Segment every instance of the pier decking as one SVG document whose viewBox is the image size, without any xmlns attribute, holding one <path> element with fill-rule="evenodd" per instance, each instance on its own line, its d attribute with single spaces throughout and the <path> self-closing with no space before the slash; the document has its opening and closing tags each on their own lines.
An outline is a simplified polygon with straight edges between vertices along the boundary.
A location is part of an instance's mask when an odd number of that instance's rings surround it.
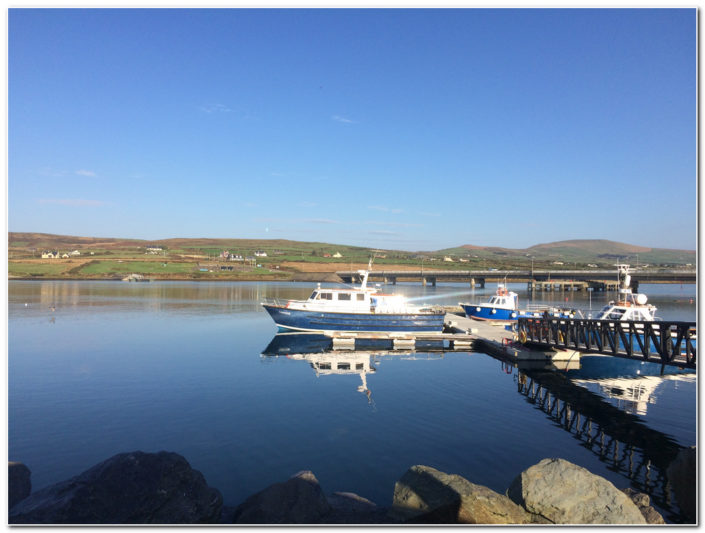
<svg viewBox="0 0 705 533">
<path fill-rule="evenodd" d="M 498 356 L 508 361 L 537 362 L 544 364 L 569 361 L 577 363 L 580 357 L 575 350 L 533 349 L 523 346 L 516 341 L 515 334 L 505 329 L 506 322 L 477 321 L 447 311 L 444 326 L 444 333 L 420 333 L 414 334 L 334 332 L 327 335 L 332 338 L 333 350 L 355 350 L 359 341 L 376 341 L 388 343 L 387 349 L 410 351 L 481 351 Z"/>
</svg>

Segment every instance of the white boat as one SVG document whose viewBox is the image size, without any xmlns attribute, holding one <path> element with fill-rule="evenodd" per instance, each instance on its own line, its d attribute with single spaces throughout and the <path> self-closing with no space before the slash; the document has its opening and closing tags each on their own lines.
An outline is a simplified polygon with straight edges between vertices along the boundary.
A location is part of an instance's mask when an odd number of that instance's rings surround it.
<svg viewBox="0 0 705 533">
<path fill-rule="evenodd" d="M 441 333 L 445 314 L 444 310 L 423 306 L 411 305 L 402 295 L 386 294 L 382 293 L 376 288 L 367 288 L 367 282 L 372 263 L 371 259 L 367 270 L 358 271 L 362 278 L 361 286 L 337 289 L 317 287 L 307 300 L 267 301 L 261 303 L 281 330 L 290 330 L 316 332 L 380 332 L 403 333 L 421 332 L 430 333 Z"/>
<path fill-rule="evenodd" d="M 630 286 L 631 278 L 629 271 L 629 265 L 625 264 L 617 264 L 619 285 L 617 302 L 611 301 L 601 309 L 595 317 L 596 320 L 642 321 L 649 322 L 659 320 L 655 315 L 657 308 L 652 305 L 647 303 L 648 299 L 646 295 L 642 293 L 633 293 Z"/>
</svg>

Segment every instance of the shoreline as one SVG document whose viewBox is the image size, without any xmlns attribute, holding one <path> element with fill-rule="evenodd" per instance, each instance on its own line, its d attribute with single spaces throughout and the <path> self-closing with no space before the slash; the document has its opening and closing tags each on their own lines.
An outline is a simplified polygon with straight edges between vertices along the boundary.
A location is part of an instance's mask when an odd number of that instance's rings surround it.
<svg viewBox="0 0 705 533">
<path fill-rule="evenodd" d="M 148 282 L 159 281 L 183 281 L 206 282 L 250 282 L 254 281 L 285 282 L 301 282 L 344 283 L 335 272 L 299 272 L 287 277 L 272 275 L 258 275 L 238 277 L 227 277 L 221 276 L 209 278 L 205 277 L 191 277 L 181 276 L 149 278 Z M 8 275 L 8 281 L 123 281 L 123 277 L 83 277 L 61 276 L 18 276 Z M 676 281 L 650 281 L 642 284 L 655 285 L 697 285 L 697 283 L 691 283 Z M 495 283 L 502 282 L 502 279 L 487 277 L 485 283 Z M 512 281 L 511 283 L 528 283 L 529 278 Z M 401 282 L 399 284 L 420 282 L 420 279 Z"/>
</svg>

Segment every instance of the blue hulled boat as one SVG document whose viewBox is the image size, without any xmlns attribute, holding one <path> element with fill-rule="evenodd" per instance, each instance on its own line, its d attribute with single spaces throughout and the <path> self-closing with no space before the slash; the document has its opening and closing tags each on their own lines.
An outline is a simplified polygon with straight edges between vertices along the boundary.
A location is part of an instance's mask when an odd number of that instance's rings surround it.
<svg viewBox="0 0 705 533">
<path fill-rule="evenodd" d="M 315 332 L 339 332 L 434 333 L 442 333 L 445 311 L 423 306 L 410 305 L 402 295 L 382 294 L 375 288 L 367 288 L 367 281 L 372 262 L 371 260 L 367 270 L 361 270 L 362 281 L 360 287 L 334 289 L 317 287 L 307 300 L 265 301 L 261 304 L 268 312 L 280 330 L 289 330 Z"/>
<path fill-rule="evenodd" d="M 499 284 L 496 293 L 490 298 L 488 302 L 478 304 L 458 303 L 464 310 L 467 317 L 478 320 L 484 320 L 503 321 L 516 320 L 518 316 L 518 297 L 517 293 L 507 290 L 504 284 Z"/>
<path fill-rule="evenodd" d="M 479 320 L 501 321 L 516 322 L 518 318 L 522 317 L 531 318 L 539 318 L 543 316 L 547 316 L 561 318 L 571 318 L 575 315 L 576 311 L 551 307 L 536 307 L 532 309 L 528 309 L 520 310 L 518 306 L 518 297 L 517 293 L 508 290 L 504 284 L 499 284 L 496 293 L 485 303 L 476 304 L 466 303 L 459 303 L 468 318 Z"/>
</svg>

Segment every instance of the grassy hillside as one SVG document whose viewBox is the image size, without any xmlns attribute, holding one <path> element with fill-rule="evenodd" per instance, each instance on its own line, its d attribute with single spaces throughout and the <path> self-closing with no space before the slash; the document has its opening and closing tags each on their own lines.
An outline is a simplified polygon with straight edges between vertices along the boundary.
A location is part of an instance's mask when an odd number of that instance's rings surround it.
<svg viewBox="0 0 705 533">
<path fill-rule="evenodd" d="M 469 245 L 443 250 L 438 252 L 459 256 L 477 256 L 486 260 L 490 259 L 505 260 L 519 260 L 525 262 L 533 257 L 535 262 L 540 261 L 551 263 L 555 261 L 580 265 L 590 263 L 608 267 L 618 261 L 624 261 L 636 265 L 638 254 L 638 261 L 640 265 L 648 264 L 653 265 L 683 265 L 690 264 L 695 268 L 696 260 L 696 252 L 691 250 L 677 250 L 645 247 L 605 240 L 570 240 L 551 243 L 538 244 L 525 249 L 511 249 L 492 247 L 480 247 Z"/>
<path fill-rule="evenodd" d="M 649 248 L 605 240 L 575 240 L 540 244 L 524 249 L 466 245 L 432 252 L 408 252 L 323 243 L 285 240 L 221 239 L 206 238 L 196 239 L 177 238 L 151 241 L 132 239 L 82 237 L 32 233 L 8 233 L 8 268 L 10 277 L 43 278 L 114 279 L 130 273 L 139 273 L 158 279 L 291 279 L 301 273 L 328 272 L 361 268 L 373 254 L 377 268 L 472 269 L 553 269 L 588 268 L 590 264 L 602 268 L 611 268 L 619 260 L 635 265 L 648 264 L 653 267 L 696 266 L 696 253 L 692 251 Z M 63 254 L 78 251 L 76 255 L 60 259 L 41 259 L 43 250 L 55 250 Z M 238 262 L 227 261 L 219 257 L 224 250 L 252 259 Z M 254 257 L 255 251 L 266 251 L 266 257 Z M 162 247 L 158 252 L 150 252 L 147 247 Z"/>
</svg>

